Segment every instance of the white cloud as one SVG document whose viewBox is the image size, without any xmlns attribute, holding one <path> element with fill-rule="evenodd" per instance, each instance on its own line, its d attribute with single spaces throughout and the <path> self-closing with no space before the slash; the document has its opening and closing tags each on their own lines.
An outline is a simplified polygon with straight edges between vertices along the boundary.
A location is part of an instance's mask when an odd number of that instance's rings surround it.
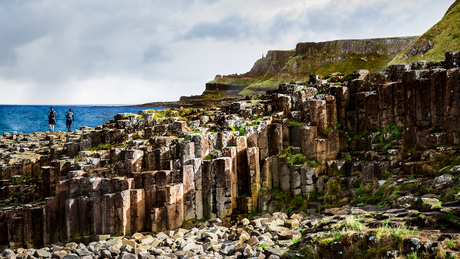
<svg viewBox="0 0 460 259">
<path fill-rule="evenodd" d="M 20 1 L 6 0 L 0 2 L 0 97 L 0 104 L 129 104 L 165 100 L 176 100 L 182 95 L 201 94 L 206 82 L 214 78 L 214 74 L 243 73 L 249 71 L 253 63 L 270 49 L 293 49 L 299 41 L 319 41 L 349 38 L 360 38 L 401 36 L 421 34 L 441 18 L 453 0 L 260 0 L 249 1 L 237 0 L 181 0 L 159 1 L 140 0 L 136 1 L 106 0 L 95 1 L 89 0 L 38 0 Z"/>
</svg>

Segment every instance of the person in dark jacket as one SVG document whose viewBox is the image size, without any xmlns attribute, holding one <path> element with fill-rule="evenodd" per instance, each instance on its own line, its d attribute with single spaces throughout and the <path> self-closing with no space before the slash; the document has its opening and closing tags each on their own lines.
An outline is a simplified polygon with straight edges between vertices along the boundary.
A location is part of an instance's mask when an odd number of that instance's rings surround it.
<svg viewBox="0 0 460 259">
<path fill-rule="evenodd" d="M 65 115 L 66 119 L 66 126 L 68 130 L 68 132 L 71 132 L 71 125 L 74 120 L 74 114 L 72 110 L 73 109 L 69 109 Z"/>
<path fill-rule="evenodd" d="M 54 128 L 56 123 L 57 115 L 56 111 L 52 108 L 54 107 L 50 107 L 50 110 L 48 114 L 49 124 L 51 131 L 54 132 Z"/>
</svg>

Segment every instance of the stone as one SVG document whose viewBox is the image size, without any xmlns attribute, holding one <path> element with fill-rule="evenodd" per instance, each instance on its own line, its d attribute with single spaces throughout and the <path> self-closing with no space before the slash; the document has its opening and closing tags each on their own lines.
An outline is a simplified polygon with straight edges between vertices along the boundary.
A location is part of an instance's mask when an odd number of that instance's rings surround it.
<svg viewBox="0 0 460 259">
<path fill-rule="evenodd" d="M 54 251 L 52 255 L 53 258 L 63 259 L 68 253 L 64 250 L 60 250 L 58 251 Z"/>
<path fill-rule="evenodd" d="M 284 223 L 284 226 L 291 229 L 294 228 L 298 228 L 299 226 L 299 221 L 296 219 L 286 219 Z"/>
<path fill-rule="evenodd" d="M 260 241 L 254 236 L 250 236 L 252 237 L 248 239 L 247 242 L 248 245 L 252 246 L 258 243 Z"/>
<path fill-rule="evenodd" d="M 126 253 L 120 258 L 125 259 L 138 259 L 138 256 L 134 254 L 130 253 Z"/>
<path fill-rule="evenodd" d="M 282 240 L 296 240 L 300 238 L 301 236 L 301 234 L 296 230 L 286 230 L 288 231 L 284 231 L 279 234 L 279 239 Z"/>
<path fill-rule="evenodd" d="M 436 181 L 433 186 L 435 188 L 448 184 L 452 182 L 454 178 L 452 175 L 448 174 L 446 174 L 436 177 Z"/>
<path fill-rule="evenodd" d="M 136 246 L 136 244 L 135 240 L 122 240 L 122 244 L 123 246 L 128 245 L 132 247 L 133 248 L 137 247 Z"/>
<path fill-rule="evenodd" d="M 417 238 L 407 238 L 403 240 L 403 251 L 405 255 L 411 254 L 413 253 L 418 254 L 420 251 L 421 245 L 421 241 Z"/>
<path fill-rule="evenodd" d="M 250 235 L 245 231 L 241 231 L 243 232 L 240 235 L 239 240 L 242 244 L 243 243 L 250 239 Z"/>
<path fill-rule="evenodd" d="M 38 249 L 40 250 L 35 250 L 34 256 L 40 258 L 49 258 L 51 257 L 51 253 L 49 253 L 49 252 L 42 249 Z"/>
</svg>

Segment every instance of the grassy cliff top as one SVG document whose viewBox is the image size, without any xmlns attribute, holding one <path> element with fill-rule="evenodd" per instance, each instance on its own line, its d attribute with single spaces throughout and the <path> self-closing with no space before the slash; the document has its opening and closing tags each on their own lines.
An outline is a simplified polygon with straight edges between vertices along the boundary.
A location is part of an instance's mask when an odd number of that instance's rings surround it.
<svg viewBox="0 0 460 259">
<path fill-rule="evenodd" d="M 393 59 L 388 65 L 399 64 L 409 64 L 416 61 L 423 60 L 444 60 L 445 56 L 445 52 L 460 50 L 460 0 L 457 0 L 449 9 L 444 17 L 435 25 L 429 29 L 426 33 L 421 36 Z"/>
</svg>

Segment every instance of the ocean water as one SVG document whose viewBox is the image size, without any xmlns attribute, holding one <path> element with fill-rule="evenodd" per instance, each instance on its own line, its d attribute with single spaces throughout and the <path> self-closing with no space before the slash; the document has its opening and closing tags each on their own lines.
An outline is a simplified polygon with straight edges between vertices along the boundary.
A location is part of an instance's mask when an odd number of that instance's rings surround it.
<svg viewBox="0 0 460 259">
<path fill-rule="evenodd" d="M 0 105 L 0 136 L 3 132 L 14 133 L 27 133 L 49 131 L 50 129 L 48 123 L 48 114 L 50 106 L 28 105 Z M 55 127 L 55 131 L 67 131 L 65 114 L 71 107 L 74 113 L 75 120 L 72 124 L 72 130 L 78 129 L 82 126 L 95 127 L 103 124 L 114 118 L 117 113 L 130 113 L 137 114 L 137 112 L 141 110 L 152 109 L 157 110 L 165 108 L 163 107 L 133 107 L 111 106 L 53 106 L 57 113 L 57 119 Z"/>
</svg>

